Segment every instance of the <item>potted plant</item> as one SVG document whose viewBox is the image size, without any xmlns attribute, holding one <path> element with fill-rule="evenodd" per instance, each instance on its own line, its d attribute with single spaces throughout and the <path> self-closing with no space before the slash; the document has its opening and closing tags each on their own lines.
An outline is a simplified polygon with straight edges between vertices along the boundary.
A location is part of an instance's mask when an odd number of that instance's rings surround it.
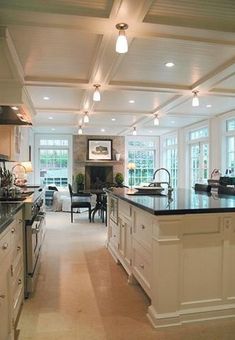
<svg viewBox="0 0 235 340">
<path fill-rule="evenodd" d="M 78 173 L 75 178 L 75 179 L 77 186 L 77 192 L 84 190 L 85 175 L 82 173 Z"/>
<path fill-rule="evenodd" d="M 115 176 L 115 182 L 118 188 L 119 187 L 123 187 L 124 177 L 122 173 L 118 172 Z"/>
</svg>

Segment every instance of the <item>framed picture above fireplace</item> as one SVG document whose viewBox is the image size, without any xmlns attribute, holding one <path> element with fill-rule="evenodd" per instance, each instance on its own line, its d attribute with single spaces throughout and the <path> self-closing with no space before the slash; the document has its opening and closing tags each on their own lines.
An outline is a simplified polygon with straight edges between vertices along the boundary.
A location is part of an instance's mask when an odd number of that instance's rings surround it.
<svg viewBox="0 0 235 340">
<path fill-rule="evenodd" d="M 106 139 L 89 139 L 88 142 L 88 160 L 112 160 L 112 140 Z"/>
</svg>

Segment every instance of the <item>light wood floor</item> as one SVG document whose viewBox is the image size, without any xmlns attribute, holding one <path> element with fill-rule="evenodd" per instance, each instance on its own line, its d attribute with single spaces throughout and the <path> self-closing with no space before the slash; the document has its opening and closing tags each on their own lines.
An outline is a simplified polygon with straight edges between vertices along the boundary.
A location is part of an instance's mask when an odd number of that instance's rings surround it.
<svg viewBox="0 0 235 340">
<path fill-rule="evenodd" d="M 106 233 L 106 227 L 100 223 L 87 223 L 87 218 L 85 214 L 75 214 L 75 223 L 71 224 L 69 213 L 56 213 L 48 212 L 47 217 L 47 229 L 43 252 L 41 270 L 36 292 L 32 298 L 25 301 L 18 327 L 20 331 L 19 340 L 89 340 L 98 340 L 102 339 L 111 340 L 143 340 L 147 339 L 164 340 L 235 340 L 235 320 L 222 320 L 157 330 L 153 328 L 146 317 L 146 312 L 150 301 L 139 286 L 130 286 L 127 282 L 127 275 L 120 265 L 117 265 L 105 247 Z"/>
</svg>

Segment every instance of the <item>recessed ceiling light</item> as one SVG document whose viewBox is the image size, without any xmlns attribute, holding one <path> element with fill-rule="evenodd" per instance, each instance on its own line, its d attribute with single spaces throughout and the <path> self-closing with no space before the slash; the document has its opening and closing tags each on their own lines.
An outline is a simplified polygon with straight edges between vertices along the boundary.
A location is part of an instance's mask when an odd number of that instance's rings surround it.
<svg viewBox="0 0 235 340">
<path fill-rule="evenodd" d="M 135 100 L 129 100 L 129 103 L 133 104 L 134 102 L 135 104 Z"/>
<path fill-rule="evenodd" d="M 105 129 L 103 128 L 102 127 L 101 132 L 105 132 Z"/>
<path fill-rule="evenodd" d="M 47 118 L 50 120 L 52 120 L 54 118 L 51 116 Z"/>
<path fill-rule="evenodd" d="M 211 104 L 207 104 L 206 106 L 207 108 L 211 108 L 213 106 Z"/>
<path fill-rule="evenodd" d="M 116 121 L 116 118 L 113 118 L 110 120 L 115 121 Z"/>
<path fill-rule="evenodd" d="M 173 124 L 175 124 L 175 121 L 173 120 L 170 122 Z"/>
<path fill-rule="evenodd" d="M 164 64 L 166 65 L 165 66 L 169 68 L 173 67 L 174 66 L 176 65 L 172 62 L 168 62 Z"/>
<path fill-rule="evenodd" d="M 153 133 L 152 129 L 151 131 L 150 129 L 149 133 Z"/>
<path fill-rule="evenodd" d="M 50 129 L 53 131 L 55 131 L 55 128 Z"/>
<path fill-rule="evenodd" d="M 47 96 L 44 96 L 43 98 L 44 100 L 48 100 L 51 99 Z"/>
</svg>

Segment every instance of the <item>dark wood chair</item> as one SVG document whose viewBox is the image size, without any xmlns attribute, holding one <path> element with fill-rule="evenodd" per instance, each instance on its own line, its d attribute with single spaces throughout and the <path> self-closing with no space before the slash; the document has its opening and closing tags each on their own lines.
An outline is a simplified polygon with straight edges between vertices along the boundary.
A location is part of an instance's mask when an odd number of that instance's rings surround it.
<svg viewBox="0 0 235 340">
<path fill-rule="evenodd" d="M 196 192 L 197 191 L 198 191 L 210 193 L 211 191 L 211 185 L 202 184 L 196 183 L 194 188 Z"/>
<path fill-rule="evenodd" d="M 218 194 L 221 195 L 233 195 L 234 197 L 235 193 L 235 188 L 233 187 L 228 187 L 220 185 L 218 188 Z"/>
<path fill-rule="evenodd" d="M 73 211 L 74 209 L 87 208 L 89 209 L 89 220 L 91 223 L 91 201 L 90 203 L 91 198 L 91 194 L 87 193 L 74 193 L 70 184 L 68 184 L 70 194 L 71 202 L 71 223 L 73 223 Z"/>
</svg>

